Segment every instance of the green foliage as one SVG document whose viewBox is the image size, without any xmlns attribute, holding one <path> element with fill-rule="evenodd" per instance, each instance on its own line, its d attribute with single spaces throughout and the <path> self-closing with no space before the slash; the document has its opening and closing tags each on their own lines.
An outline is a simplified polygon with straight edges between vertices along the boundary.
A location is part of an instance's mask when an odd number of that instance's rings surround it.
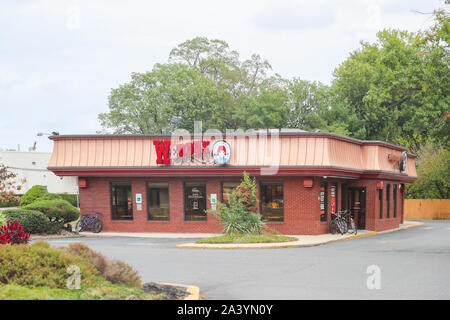
<svg viewBox="0 0 450 320">
<path fill-rule="evenodd" d="M 104 281 L 99 275 L 99 273 L 93 264 L 86 260 L 69 254 L 59 250 L 52 249 L 47 242 L 39 242 L 31 245 L 6 245 L 0 246 L 0 261 L 2 261 L 2 268 L 0 268 L 0 284 L 10 284 L 24 286 L 44 286 L 54 288 L 66 288 L 66 282 L 68 275 L 66 268 L 71 265 L 76 265 L 80 268 L 84 286 L 93 286 Z"/>
<path fill-rule="evenodd" d="M 425 199 L 429 198 L 450 199 L 450 150 L 428 144 L 419 151 L 417 162 L 418 179 L 412 184 L 407 186 L 406 193 L 407 198 Z"/>
<path fill-rule="evenodd" d="M 362 42 L 361 48 L 353 52 L 335 71 L 333 85 L 341 101 L 349 106 L 351 113 L 356 115 L 360 122 L 351 132 L 355 137 L 356 131 L 361 131 L 363 139 L 372 139 L 393 141 L 408 140 L 414 149 L 419 149 L 421 143 L 415 139 L 421 136 L 448 144 L 450 131 L 448 118 L 445 117 L 450 101 L 450 81 L 448 75 L 450 70 L 448 44 L 448 24 L 449 18 L 435 13 L 436 25 L 428 31 L 412 33 L 398 30 L 384 30 L 378 33 L 378 41 L 373 44 Z"/>
<path fill-rule="evenodd" d="M 228 235 L 233 234 L 262 234 L 264 226 L 260 215 L 256 212 L 257 205 L 256 192 L 256 182 L 249 177 L 245 172 L 240 185 L 236 189 L 231 196 L 228 203 L 217 202 L 217 211 L 210 210 L 209 212 L 213 213 L 220 222 L 222 224 L 223 232 Z"/>
<path fill-rule="evenodd" d="M 78 244 L 72 244 L 67 247 L 60 247 L 59 249 L 76 256 L 86 259 L 92 263 L 104 278 L 112 283 L 117 283 L 141 287 L 141 279 L 137 271 L 135 271 L 132 267 L 121 261 L 117 260 L 113 260 L 111 261 L 106 258 L 100 253 L 92 249 L 85 245 L 77 243 Z"/>
<path fill-rule="evenodd" d="M 103 299 L 124 299 L 131 295 L 135 296 L 139 299 L 161 299 L 162 297 L 144 293 L 140 285 L 140 278 L 134 270 L 123 262 L 109 261 L 101 255 L 82 245 L 75 244 L 67 248 L 51 248 L 47 242 L 40 241 L 30 245 L 6 245 L 0 246 L 0 259 L 2 267 L 0 271 L 0 299 Z M 72 265 L 79 266 L 81 274 L 81 290 L 70 290 L 66 288 L 68 278 L 67 267 Z M 105 279 L 104 275 L 99 271 L 98 264 L 100 260 L 105 260 L 115 284 Z"/>
<path fill-rule="evenodd" d="M 32 210 L 36 210 L 41 212 L 46 215 L 50 222 L 50 228 L 49 233 L 54 233 L 58 231 L 63 225 L 78 219 L 80 215 L 80 210 L 73 206 L 68 202 L 64 200 L 60 199 L 54 200 L 38 200 L 22 208 Z"/>
<path fill-rule="evenodd" d="M 295 241 L 299 240 L 295 237 L 292 237 L 265 232 L 266 233 L 256 235 L 250 234 L 240 234 L 224 235 L 197 240 L 196 243 L 203 243 L 207 244 L 208 243 L 212 244 L 231 243 L 273 243 Z"/>
<path fill-rule="evenodd" d="M 38 211 L 32 210 L 14 209 L 9 210 L 4 210 L 0 211 L 0 216 L 2 221 L 11 221 L 13 222 L 18 221 L 23 227 L 23 232 L 29 232 L 33 234 L 40 233 L 45 233 L 49 231 L 50 226 L 50 222 L 48 218 L 42 213 Z"/>
<path fill-rule="evenodd" d="M 137 271 L 136 271 L 130 266 L 123 262 L 119 260 L 113 260 L 107 264 L 107 267 L 103 275 L 104 275 L 105 279 L 113 283 L 121 283 L 129 285 L 137 286 L 141 286 L 141 279 Z"/>
<path fill-rule="evenodd" d="M 39 185 L 35 185 L 27 191 L 22 197 L 22 199 L 21 206 L 25 206 L 35 201 L 39 198 L 47 194 L 48 194 L 47 189 L 43 186 Z"/>
<path fill-rule="evenodd" d="M 58 194 L 57 194 L 60 198 L 69 202 L 72 206 L 77 207 L 78 203 L 77 202 L 77 195 L 75 194 L 66 194 L 60 193 Z"/>
</svg>

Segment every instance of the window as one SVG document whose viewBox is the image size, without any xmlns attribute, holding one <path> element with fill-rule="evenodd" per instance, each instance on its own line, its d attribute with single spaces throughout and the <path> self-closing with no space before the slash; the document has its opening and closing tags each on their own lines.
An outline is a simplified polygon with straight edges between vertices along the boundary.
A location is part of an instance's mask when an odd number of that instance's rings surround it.
<svg viewBox="0 0 450 320">
<path fill-rule="evenodd" d="M 185 204 L 185 221 L 207 221 L 206 206 L 206 186 L 204 183 L 194 182 L 187 182 L 184 184 Z"/>
<path fill-rule="evenodd" d="M 393 187 L 393 196 L 394 206 L 393 217 L 396 218 L 397 212 L 397 184 L 394 184 Z"/>
<path fill-rule="evenodd" d="M 327 217 L 328 193 L 327 195 L 328 190 L 327 186 L 327 182 L 322 182 L 320 185 L 320 195 L 319 193 L 320 201 L 320 220 L 321 222 L 325 222 L 327 221 Z"/>
<path fill-rule="evenodd" d="M 148 220 L 159 221 L 157 220 L 165 221 L 169 221 L 169 190 L 167 182 L 161 182 L 159 183 L 153 182 L 147 184 L 148 213 Z"/>
<path fill-rule="evenodd" d="M 382 219 L 383 217 L 383 190 L 381 189 L 379 189 L 379 219 Z"/>
<path fill-rule="evenodd" d="M 284 214 L 283 185 L 280 183 L 261 183 L 260 188 L 261 208 L 261 212 L 263 220 L 271 222 L 276 221 L 282 222 L 284 219 Z"/>
<path fill-rule="evenodd" d="M 385 217 L 390 218 L 390 201 L 391 185 L 389 184 L 387 184 L 386 191 L 387 208 L 387 216 Z"/>
<path fill-rule="evenodd" d="M 133 220 L 133 208 L 132 199 L 131 184 L 126 182 L 112 182 L 111 185 L 111 206 L 112 220 Z"/>
<path fill-rule="evenodd" d="M 222 185 L 222 202 L 224 203 L 228 203 L 232 193 L 233 193 L 236 188 L 240 183 L 241 182 L 223 182 Z"/>
<path fill-rule="evenodd" d="M 331 212 L 335 213 L 340 210 L 338 210 L 338 185 L 337 183 L 333 183 L 331 186 L 331 205 L 330 203 L 331 208 Z"/>
</svg>

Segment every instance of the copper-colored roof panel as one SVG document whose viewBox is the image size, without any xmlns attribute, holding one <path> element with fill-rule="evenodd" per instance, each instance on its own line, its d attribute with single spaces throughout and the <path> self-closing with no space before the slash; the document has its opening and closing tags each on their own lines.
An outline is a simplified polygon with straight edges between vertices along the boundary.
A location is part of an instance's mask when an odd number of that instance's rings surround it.
<svg viewBox="0 0 450 320">
<path fill-rule="evenodd" d="M 223 137 L 231 145 L 231 158 L 226 167 L 262 167 L 266 166 L 297 167 L 329 167 L 354 170 L 359 172 L 366 171 L 374 171 L 389 172 L 400 174 L 398 162 L 403 151 L 401 148 L 388 145 L 381 142 L 369 142 L 340 139 L 325 135 L 318 136 L 306 135 L 256 135 Z M 167 165 L 156 165 L 156 159 L 157 155 L 153 140 L 164 140 L 163 137 L 94 137 L 86 137 L 54 138 L 54 150 L 49 164 L 49 168 L 67 168 L 86 167 L 98 168 L 131 167 L 135 168 L 144 167 L 167 167 Z M 177 137 L 170 141 L 172 146 L 195 141 L 210 141 L 208 148 L 211 152 L 216 138 L 210 137 L 198 137 L 194 138 L 184 137 Z M 416 177 L 415 160 L 412 156 L 408 161 L 406 173 L 412 177 Z M 214 164 L 184 161 L 173 163 L 178 166 L 188 166 L 206 167 Z"/>
</svg>

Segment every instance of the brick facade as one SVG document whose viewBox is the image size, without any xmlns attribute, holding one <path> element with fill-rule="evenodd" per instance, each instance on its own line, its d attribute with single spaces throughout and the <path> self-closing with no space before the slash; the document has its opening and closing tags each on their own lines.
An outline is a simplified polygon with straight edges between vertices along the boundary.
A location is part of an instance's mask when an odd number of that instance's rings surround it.
<svg viewBox="0 0 450 320">
<path fill-rule="evenodd" d="M 208 214 L 207 221 L 184 221 L 184 181 L 191 181 L 205 182 L 207 196 L 216 193 L 219 201 L 221 201 L 221 181 L 239 181 L 241 177 L 190 177 L 150 178 L 132 177 L 128 178 L 102 177 L 85 177 L 88 181 L 88 188 L 80 188 L 80 205 L 82 213 L 89 213 L 100 212 L 104 225 L 103 231 L 128 232 L 219 233 L 221 229 L 217 220 L 212 214 Z M 376 180 L 348 180 L 313 177 L 313 186 L 309 188 L 304 187 L 303 180 L 307 177 L 297 176 L 271 176 L 263 177 L 256 177 L 258 187 L 257 194 L 259 199 L 259 187 L 261 182 L 283 182 L 284 200 L 284 221 L 266 223 L 269 227 L 275 229 L 284 234 L 297 235 L 301 234 L 310 235 L 328 233 L 328 222 L 330 218 L 331 206 L 331 183 L 337 183 L 337 209 L 341 210 L 347 206 L 342 200 L 344 182 L 348 188 L 365 188 L 366 206 L 365 222 L 367 230 L 381 231 L 398 227 L 403 218 L 403 200 L 404 188 L 397 188 L 397 214 L 394 219 L 393 215 L 394 209 L 393 184 L 398 182 L 384 180 L 383 199 L 383 218 L 379 219 L 379 209 L 378 190 L 376 190 Z M 169 199 L 170 221 L 147 221 L 147 196 L 146 183 L 151 181 L 166 181 L 169 185 Z M 131 183 L 133 204 L 133 220 L 127 221 L 111 221 L 111 205 L 110 182 L 127 181 Z M 328 195 L 327 222 L 320 222 L 319 200 L 320 182 L 325 180 L 328 184 Z M 390 219 L 386 217 L 386 184 L 391 184 Z M 138 212 L 135 200 L 135 193 L 140 193 L 143 197 L 142 210 Z M 210 209 L 210 202 L 207 200 L 207 208 Z"/>
</svg>

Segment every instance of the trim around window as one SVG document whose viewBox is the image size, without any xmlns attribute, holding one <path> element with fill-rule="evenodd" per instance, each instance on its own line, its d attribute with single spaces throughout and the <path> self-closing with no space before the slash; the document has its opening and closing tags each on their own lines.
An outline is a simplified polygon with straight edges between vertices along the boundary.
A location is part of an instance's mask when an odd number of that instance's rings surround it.
<svg viewBox="0 0 450 320">
<path fill-rule="evenodd" d="M 120 181 L 116 182 L 112 181 L 110 183 L 110 212 L 112 221 L 134 221 L 133 210 L 133 202 L 132 183 L 129 181 Z M 129 192 L 127 195 L 126 204 L 126 208 L 122 202 L 122 206 L 114 205 L 113 196 L 114 196 L 113 191 L 113 187 L 129 187 Z M 114 208 L 119 206 L 119 209 L 122 209 L 124 214 L 122 218 L 114 218 Z M 117 196 L 116 199 L 117 203 Z M 116 211 L 117 214 L 117 208 Z M 123 202 L 123 198 L 122 201 Z"/>
<path fill-rule="evenodd" d="M 260 213 L 264 222 L 284 222 L 284 216 L 285 218 L 284 211 L 285 202 L 284 199 L 284 183 L 282 182 L 267 182 L 261 181 L 259 184 L 259 191 L 260 209 Z M 274 219 L 265 219 L 263 209 L 263 192 L 262 187 L 265 186 L 281 186 L 282 188 L 282 195 L 281 199 L 275 199 L 278 200 L 274 202 L 272 198 L 272 203 L 274 206 L 278 205 L 278 207 L 281 203 L 282 206 L 280 207 L 266 208 L 269 210 L 273 210 L 273 213 L 280 213 L 281 211 L 281 218 L 276 219 L 274 215 Z"/>
</svg>

